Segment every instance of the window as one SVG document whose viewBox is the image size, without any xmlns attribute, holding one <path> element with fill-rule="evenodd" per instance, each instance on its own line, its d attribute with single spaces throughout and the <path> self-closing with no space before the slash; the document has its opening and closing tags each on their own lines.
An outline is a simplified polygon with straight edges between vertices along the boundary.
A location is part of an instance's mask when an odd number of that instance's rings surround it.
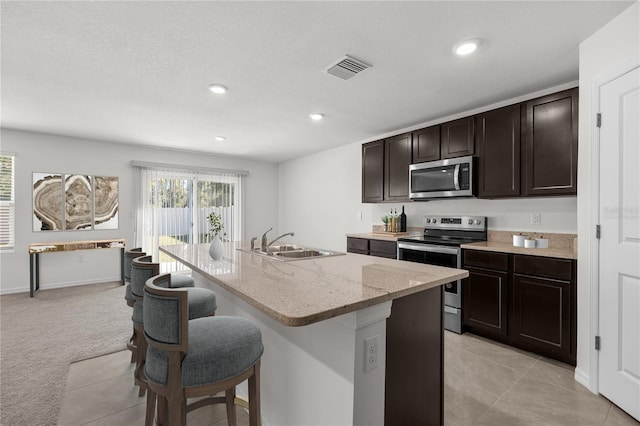
<svg viewBox="0 0 640 426">
<path fill-rule="evenodd" d="M 242 207 L 241 203 L 242 185 L 242 174 L 235 172 L 194 171 L 157 167 L 138 167 L 139 174 L 139 182 L 138 205 L 136 211 L 136 246 L 142 247 L 147 254 L 151 254 L 154 260 L 159 259 L 163 273 L 175 268 L 175 262 L 169 257 L 159 252 L 159 246 L 186 243 L 210 243 L 208 216 L 212 211 L 222 215 L 224 239 L 234 241 L 242 240 Z"/>
<path fill-rule="evenodd" d="M 11 154 L 0 154 L 0 251 L 4 251 L 13 250 L 15 245 L 15 174 L 14 170 L 15 160 L 15 156 Z"/>
</svg>

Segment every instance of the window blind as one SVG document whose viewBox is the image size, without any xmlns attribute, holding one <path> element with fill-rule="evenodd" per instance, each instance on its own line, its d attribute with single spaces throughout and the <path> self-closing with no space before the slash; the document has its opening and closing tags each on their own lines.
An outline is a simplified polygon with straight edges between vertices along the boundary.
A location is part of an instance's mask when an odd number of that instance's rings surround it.
<svg viewBox="0 0 640 426">
<path fill-rule="evenodd" d="M 15 155 L 0 154 L 0 250 L 10 250 L 14 249 L 15 243 L 15 173 L 14 169 L 15 161 Z"/>
</svg>

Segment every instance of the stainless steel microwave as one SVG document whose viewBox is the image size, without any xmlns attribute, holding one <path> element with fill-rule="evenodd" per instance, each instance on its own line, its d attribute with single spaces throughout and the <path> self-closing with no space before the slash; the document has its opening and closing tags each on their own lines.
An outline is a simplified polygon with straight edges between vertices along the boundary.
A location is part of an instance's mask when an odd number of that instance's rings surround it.
<svg viewBox="0 0 640 426">
<path fill-rule="evenodd" d="M 437 198 L 460 197 L 474 197 L 476 193 L 475 170 L 475 158 L 471 156 L 462 157 L 422 163 L 410 165 L 409 170 L 410 192 L 410 198 L 417 201 Z"/>
</svg>

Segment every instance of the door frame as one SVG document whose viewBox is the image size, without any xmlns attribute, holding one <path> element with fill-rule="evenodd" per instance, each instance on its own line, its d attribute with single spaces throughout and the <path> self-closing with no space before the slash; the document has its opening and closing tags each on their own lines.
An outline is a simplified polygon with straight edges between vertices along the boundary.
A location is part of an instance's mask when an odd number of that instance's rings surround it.
<svg viewBox="0 0 640 426">
<path fill-rule="evenodd" d="M 592 127 L 591 136 L 591 202 L 589 223 L 590 269 L 590 324 L 589 339 L 590 351 L 588 387 L 591 392 L 599 394 L 599 351 L 595 349 L 595 338 L 600 334 L 600 315 L 599 293 L 600 287 L 599 279 L 600 267 L 600 241 L 596 236 L 596 225 L 600 225 L 600 201 L 599 197 L 600 189 L 600 129 L 596 124 L 596 114 L 600 112 L 600 95 L 601 87 L 640 66 L 640 57 L 634 59 L 616 67 L 594 80 L 591 87 L 592 98 L 591 107 Z"/>
</svg>

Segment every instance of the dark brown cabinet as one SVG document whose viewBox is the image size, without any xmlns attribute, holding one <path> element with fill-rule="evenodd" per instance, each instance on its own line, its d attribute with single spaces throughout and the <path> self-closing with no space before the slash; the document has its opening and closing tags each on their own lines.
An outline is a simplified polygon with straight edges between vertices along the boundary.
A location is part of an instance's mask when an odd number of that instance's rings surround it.
<svg viewBox="0 0 640 426">
<path fill-rule="evenodd" d="M 384 195 L 383 197 L 385 201 L 405 201 L 409 200 L 409 176 L 408 172 L 412 157 L 412 150 L 411 133 L 406 133 L 385 140 L 384 151 L 385 164 L 384 173 Z"/>
<path fill-rule="evenodd" d="M 430 161 L 436 161 L 440 159 L 440 126 L 438 125 L 412 132 L 412 163 L 418 163 Z"/>
<path fill-rule="evenodd" d="M 362 144 L 362 203 L 380 202 L 383 201 L 384 189 L 383 181 L 384 177 L 384 140 Z"/>
<path fill-rule="evenodd" d="M 478 197 L 492 198 L 497 197 L 518 197 L 521 192 L 520 178 L 521 162 L 521 108 L 519 104 L 479 114 L 475 117 L 476 139 L 478 151 Z"/>
<path fill-rule="evenodd" d="M 469 277 L 463 281 L 463 322 L 464 330 L 573 365 L 576 363 L 576 262 L 572 260 L 534 256 L 464 250 L 464 268 L 469 271 Z"/>
<path fill-rule="evenodd" d="M 444 159 L 472 155 L 475 153 L 474 145 L 474 117 L 472 116 L 445 123 L 440 125 L 441 143 L 441 158 Z"/>
<path fill-rule="evenodd" d="M 524 182 L 523 195 L 529 196 L 552 195 L 577 195 L 577 160 L 578 138 L 578 89 L 575 88 L 529 101 L 523 104 L 523 121 L 524 159 L 523 164 L 524 172 L 523 176 Z"/>
<path fill-rule="evenodd" d="M 463 281 L 463 321 L 468 331 L 475 332 L 479 331 L 483 334 L 507 337 L 507 330 L 508 285 L 509 281 L 508 272 L 508 254 L 473 251 L 465 251 L 464 256 L 465 267 L 469 272 L 469 277 Z M 472 267 L 468 265 L 477 265 L 481 267 Z"/>
<path fill-rule="evenodd" d="M 395 241 L 371 239 L 354 237 L 347 237 L 347 252 L 352 253 L 362 254 L 380 257 L 395 259 L 397 258 L 397 242 Z"/>
<path fill-rule="evenodd" d="M 478 198 L 532 197 L 577 194 L 578 104 L 578 87 L 528 101 L 437 125 L 362 145 L 362 203 L 409 201 L 409 176 L 408 169 L 410 164 L 473 155 L 478 156 Z"/>
<path fill-rule="evenodd" d="M 575 365 L 575 352 L 576 326 L 575 263 L 570 260 L 514 255 L 513 270 L 513 291 L 512 304 L 513 315 L 510 333 L 513 340 L 521 348 Z"/>
</svg>

